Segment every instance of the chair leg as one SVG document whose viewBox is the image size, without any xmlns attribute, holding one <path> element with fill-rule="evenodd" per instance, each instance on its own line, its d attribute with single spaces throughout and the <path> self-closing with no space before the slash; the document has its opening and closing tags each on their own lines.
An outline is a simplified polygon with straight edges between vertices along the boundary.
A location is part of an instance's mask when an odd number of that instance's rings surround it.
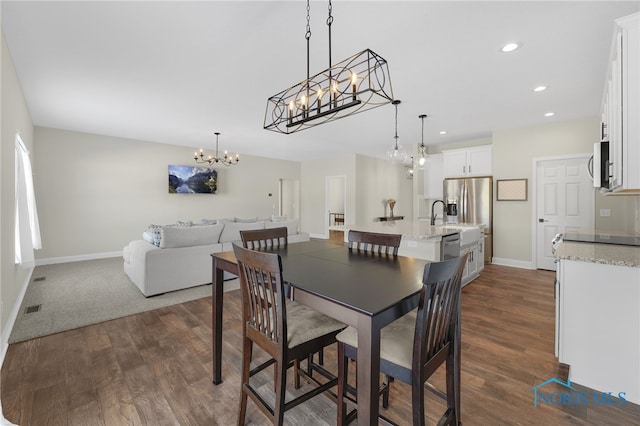
<svg viewBox="0 0 640 426">
<path fill-rule="evenodd" d="M 279 426 L 283 425 L 284 416 L 285 408 L 285 403 L 286 379 L 287 367 L 286 362 L 282 361 L 283 362 L 276 362 L 275 364 L 277 373 L 275 386 L 276 386 L 275 398 L 274 415 L 274 423 Z"/>
<path fill-rule="evenodd" d="M 459 422 L 459 414 L 457 410 L 456 395 L 455 368 L 455 364 L 454 357 L 453 353 L 447 357 L 446 363 L 446 382 L 447 404 L 447 412 L 451 412 L 452 416 L 451 420 L 449 424 L 457 426 Z"/>
<path fill-rule="evenodd" d="M 383 401 L 382 405 L 384 409 L 387 409 L 389 405 L 390 385 L 393 380 L 393 377 L 386 375 L 385 376 L 384 384 L 383 397 Z"/>
<path fill-rule="evenodd" d="M 299 371 L 300 365 L 300 361 L 296 359 L 293 366 L 294 368 L 294 388 L 298 390 L 301 386 L 300 381 L 300 375 Z"/>
<path fill-rule="evenodd" d="M 247 400 L 248 396 L 245 389 L 245 384 L 249 382 L 250 371 L 250 367 L 252 356 L 253 342 L 249 339 L 245 337 L 243 340 L 243 355 L 241 379 L 241 384 L 240 407 L 237 422 L 238 426 L 244 425 L 246 416 L 247 404 Z"/>
<path fill-rule="evenodd" d="M 415 374 L 412 378 L 412 402 L 413 422 L 413 426 L 425 426 L 424 413 L 424 382 L 418 377 Z"/>
<path fill-rule="evenodd" d="M 337 401 L 337 424 L 342 425 L 346 424 L 347 408 L 344 399 L 346 393 L 348 374 L 348 369 L 349 363 L 345 356 L 344 343 L 338 342 L 338 351 L 337 355 L 338 361 L 338 378 Z"/>
</svg>

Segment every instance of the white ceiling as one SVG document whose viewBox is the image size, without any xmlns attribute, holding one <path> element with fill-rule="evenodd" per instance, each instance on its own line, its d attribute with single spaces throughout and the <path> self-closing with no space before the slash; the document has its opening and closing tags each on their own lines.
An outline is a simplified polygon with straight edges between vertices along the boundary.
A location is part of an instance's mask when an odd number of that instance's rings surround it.
<svg viewBox="0 0 640 426">
<path fill-rule="evenodd" d="M 215 148 L 213 132 L 220 131 L 220 148 L 244 154 L 296 160 L 333 157 L 356 152 L 380 158 L 393 143 L 394 109 L 389 105 L 290 135 L 262 130 L 267 97 L 306 78 L 305 1 L 268 1 L 128 2 L 14 2 L 2 0 L 2 25 L 35 125 L 193 147 Z M 425 122 L 425 143 L 429 145 L 488 137 L 495 131 L 598 115 L 615 18 L 640 10 L 640 1 L 517 2 L 353 1 L 333 0 L 332 52 L 335 63 L 369 47 L 388 61 L 395 99 L 400 99 L 398 131 L 400 143 L 410 148 L 421 141 L 420 113 L 429 114 Z M 311 75 L 328 67 L 327 1 L 311 3 Z M 521 41 L 522 47 L 509 55 L 498 51 L 508 41 Z M 531 90 L 542 83 L 550 88 L 537 94 Z M 550 110 L 557 114 L 549 119 L 542 115 Z"/>
</svg>

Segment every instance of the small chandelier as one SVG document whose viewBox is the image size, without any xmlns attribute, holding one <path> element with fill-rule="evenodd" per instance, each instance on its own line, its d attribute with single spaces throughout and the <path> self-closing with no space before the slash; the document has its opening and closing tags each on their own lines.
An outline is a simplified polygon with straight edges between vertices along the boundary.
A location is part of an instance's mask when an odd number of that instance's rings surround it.
<svg viewBox="0 0 640 426">
<path fill-rule="evenodd" d="M 223 157 L 219 157 L 218 150 L 218 138 L 220 134 L 219 132 L 215 132 L 216 138 L 216 147 L 215 156 L 210 155 L 205 160 L 205 155 L 202 148 L 199 152 L 195 152 L 194 159 L 196 163 L 208 163 L 210 167 L 215 163 L 221 163 L 226 166 L 235 165 L 239 164 L 239 156 L 237 153 L 234 158 L 232 154 L 231 155 L 225 150 Z"/>
<path fill-rule="evenodd" d="M 419 153 L 420 157 L 418 162 L 421 167 L 425 165 L 426 159 L 426 151 L 425 153 L 426 148 L 424 144 L 424 120 L 427 116 L 426 114 L 422 114 L 418 116 L 422 121 L 422 136 L 421 143 L 419 146 Z"/>
<path fill-rule="evenodd" d="M 307 23 L 305 36 L 307 43 L 307 79 L 270 97 L 267 102 L 263 129 L 289 134 L 391 103 L 393 97 L 387 61 L 369 48 L 333 65 L 331 59 L 331 26 L 333 21 L 331 0 L 329 0 L 329 13 L 327 21 L 329 32 L 329 68 L 311 77 L 309 70 L 310 55 L 309 51 L 311 31 L 309 21 L 310 4 L 307 0 Z"/>
<path fill-rule="evenodd" d="M 401 163 L 405 163 L 407 159 L 407 154 L 403 147 L 398 142 L 397 123 L 398 125 L 398 105 L 402 102 L 399 100 L 393 100 L 392 103 L 395 107 L 395 129 L 394 144 L 391 148 L 387 153 L 388 158 L 392 161 Z"/>
</svg>

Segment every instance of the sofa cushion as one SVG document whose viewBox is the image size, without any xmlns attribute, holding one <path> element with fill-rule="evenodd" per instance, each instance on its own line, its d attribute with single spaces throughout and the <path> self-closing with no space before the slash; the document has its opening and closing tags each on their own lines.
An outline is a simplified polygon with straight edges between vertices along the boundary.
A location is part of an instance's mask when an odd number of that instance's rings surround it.
<svg viewBox="0 0 640 426">
<path fill-rule="evenodd" d="M 258 222 L 258 218 L 257 216 L 252 218 L 243 219 L 236 217 L 234 218 L 234 222 L 241 223 L 253 223 Z"/>
<path fill-rule="evenodd" d="M 220 236 L 220 242 L 241 241 L 240 232 L 242 230 L 248 230 L 265 229 L 265 222 L 243 223 L 245 222 L 224 222 L 224 228 Z"/>
<path fill-rule="evenodd" d="M 168 226 L 162 226 L 162 237 L 160 243 L 160 248 L 174 248 L 192 246 L 214 244 L 218 243 L 224 224 L 217 224 L 215 225 L 208 225 L 184 227 Z"/>
<path fill-rule="evenodd" d="M 293 235 L 298 233 L 298 219 L 290 219 L 292 220 L 280 221 L 265 222 L 265 228 L 268 229 L 284 227 L 287 227 L 287 235 Z"/>
</svg>

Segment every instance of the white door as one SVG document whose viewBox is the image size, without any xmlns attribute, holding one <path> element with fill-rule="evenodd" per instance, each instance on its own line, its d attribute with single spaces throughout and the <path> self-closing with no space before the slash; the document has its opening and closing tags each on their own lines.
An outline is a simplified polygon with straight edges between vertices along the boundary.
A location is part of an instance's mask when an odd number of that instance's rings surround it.
<svg viewBox="0 0 640 426">
<path fill-rule="evenodd" d="M 552 253 L 551 241 L 557 233 L 576 232 L 594 232 L 594 205 L 595 195 L 591 180 L 587 172 L 588 157 L 575 157 L 552 160 L 544 160 L 537 163 L 536 181 L 537 197 L 536 203 L 537 207 L 536 225 L 537 269 L 555 270 L 555 259 Z"/>
</svg>

